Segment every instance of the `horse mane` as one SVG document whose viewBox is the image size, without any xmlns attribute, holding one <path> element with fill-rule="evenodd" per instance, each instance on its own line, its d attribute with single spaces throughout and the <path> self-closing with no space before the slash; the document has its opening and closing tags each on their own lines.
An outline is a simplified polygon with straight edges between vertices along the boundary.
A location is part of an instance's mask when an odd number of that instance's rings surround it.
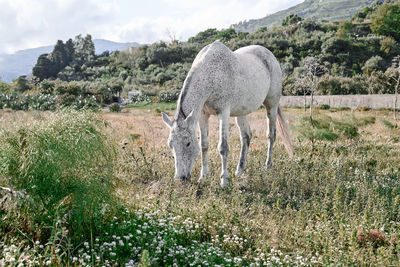
<svg viewBox="0 0 400 267">
<path fill-rule="evenodd" d="M 190 88 L 190 85 L 194 75 L 195 75 L 195 72 L 191 70 L 188 74 L 184 82 L 183 87 L 180 94 L 177 105 L 177 113 L 175 117 L 176 121 L 179 118 L 183 117 L 183 119 L 186 119 L 188 114 L 185 114 L 184 110 L 183 109 L 183 103 L 187 95 Z M 197 55 L 192 65 L 192 68 L 197 64 L 203 60 L 203 58 L 210 48 L 212 46 L 215 44 L 219 44 L 220 42 L 221 41 L 217 40 L 212 43 L 204 47 Z"/>
<path fill-rule="evenodd" d="M 183 102 L 188 93 L 190 84 L 192 79 L 193 73 L 189 73 L 189 74 L 185 80 L 184 83 L 183 87 L 181 90 L 181 92 L 178 101 L 177 111 L 178 111 L 175 117 L 176 120 L 182 116 L 183 116 L 183 119 L 186 119 L 187 117 L 183 110 Z"/>
</svg>

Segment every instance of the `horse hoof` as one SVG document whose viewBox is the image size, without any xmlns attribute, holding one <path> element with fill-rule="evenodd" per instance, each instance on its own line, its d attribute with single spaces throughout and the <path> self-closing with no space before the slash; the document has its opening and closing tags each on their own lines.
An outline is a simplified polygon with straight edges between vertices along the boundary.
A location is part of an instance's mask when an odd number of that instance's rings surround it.
<svg viewBox="0 0 400 267">
<path fill-rule="evenodd" d="M 210 172 L 208 168 L 204 169 L 201 170 L 201 171 L 199 180 L 205 178 L 209 175 Z"/>
<path fill-rule="evenodd" d="M 239 169 L 235 172 L 235 176 L 238 177 L 242 177 L 244 173 L 244 170 Z"/>
<path fill-rule="evenodd" d="M 221 187 L 225 188 L 226 187 L 229 185 L 228 178 L 229 177 L 222 177 L 220 183 Z"/>
<path fill-rule="evenodd" d="M 266 171 L 269 171 L 272 167 L 272 162 L 268 163 L 266 163 L 265 168 Z"/>
</svg>

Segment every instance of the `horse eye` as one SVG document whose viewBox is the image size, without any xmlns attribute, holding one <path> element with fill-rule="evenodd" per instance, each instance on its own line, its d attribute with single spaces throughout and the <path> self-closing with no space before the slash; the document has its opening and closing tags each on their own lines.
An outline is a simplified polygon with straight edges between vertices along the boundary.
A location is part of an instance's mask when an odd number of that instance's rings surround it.
<svg viewBox="0 0 400 267">
<path fill-rule="evenodd" d="M 189 147 L 191 143 L 192 142 L 188 142 L 186 146 L 187 147 Z"/>
</svg>

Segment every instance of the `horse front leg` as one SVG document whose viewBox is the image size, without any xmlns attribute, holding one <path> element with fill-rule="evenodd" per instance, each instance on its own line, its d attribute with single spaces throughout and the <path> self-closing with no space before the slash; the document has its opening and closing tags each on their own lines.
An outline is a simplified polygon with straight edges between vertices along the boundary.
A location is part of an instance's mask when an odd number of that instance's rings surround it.
<svg viewBox="0 0 400 267">
<path fill-rule="evenodd" d="M 248 123 L 247 116 L 243 116 L 241 117 L 237 117 L 236 120 L 237 125 L 240 131 L 241 150 L 239 164 L 238 162 L 237 169 L 235 175 L 239 176 L 244 172 L 246 165 L 246 160 L 252 134 L 251 133 L 250 127 Z"/>
<path fill-rule="evenodd" d="M 208 123 L 209 119 L 209 115 L 202 112 L 200 118 L 199 123 L 200 137 L 201 153 L 202 165 L 200 177 L 199 181 L 200 180 L 205 177 L 209 174 L 208 159 L 208 151 L 209 143 L 208 139 L 209 131 L 209 125 Z"/>
<path fill-rule="evenodd" d="M 227 143 L 229 132 L 229 125 L 230 111 L 226 110 L 219 114 L 218 115 L 219 122 L 220 136 L 219 141 L 218 148 L 221 158 L 222 163 L 221 178 L 221 186 L 224 187 L 228 185 L 229 173 L 228 175 L 227 164 L 227 163 L 229 151 L 228 141 Z"/>
</svg>

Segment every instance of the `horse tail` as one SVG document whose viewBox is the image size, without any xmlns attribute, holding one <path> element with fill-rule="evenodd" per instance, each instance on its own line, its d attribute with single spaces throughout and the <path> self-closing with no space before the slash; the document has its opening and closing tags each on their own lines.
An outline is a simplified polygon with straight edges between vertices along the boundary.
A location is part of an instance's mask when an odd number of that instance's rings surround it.
<svg viewBox="0 0 400 267">
<path fill-rule="evenodd" d="M 285 119 L 283 112 L 280 106 L 278 108 L 277 127 L 278 134 L 282 137 L 283 143 L 288 154 L 290 158 L 293 158 L 294 156 L 293 148 L 293 144 L 290 133 L 289 132 L 289 128 L 286 120 Z"/>
</svg>

